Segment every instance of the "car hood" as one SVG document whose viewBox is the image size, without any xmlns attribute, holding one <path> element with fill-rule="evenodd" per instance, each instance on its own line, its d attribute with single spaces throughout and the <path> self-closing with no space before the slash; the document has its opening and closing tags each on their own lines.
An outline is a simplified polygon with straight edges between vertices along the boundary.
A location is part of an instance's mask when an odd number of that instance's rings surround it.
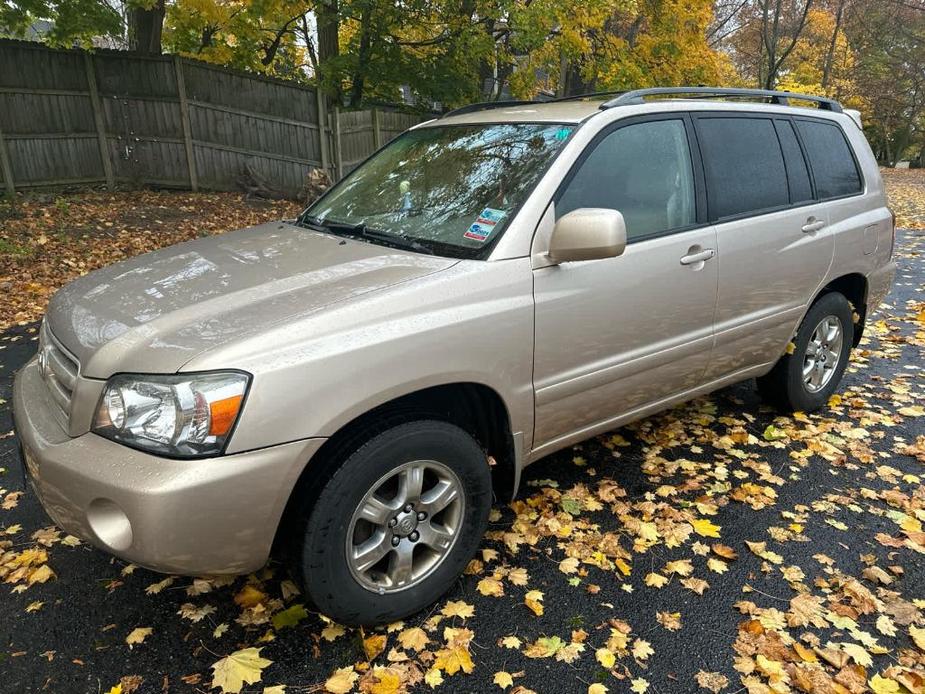
<svg viewBox="0 0 925 694">
<path fill-rule="evenodd" d="M 104 379 L 116 372 L 173 372 L 201 352 L 281 323 L 294 321 L 334 304 L 445 269 L 455 264 L 456 260 L 401 251 L 356 240 L 342 239 L 285 223 L 272 223 L 188 242 L 123 261 L 80 278 L 58 291 L 50 302 L 46 320 L 54 336 L 79 360 L 81 376 Z"/>
</svg>

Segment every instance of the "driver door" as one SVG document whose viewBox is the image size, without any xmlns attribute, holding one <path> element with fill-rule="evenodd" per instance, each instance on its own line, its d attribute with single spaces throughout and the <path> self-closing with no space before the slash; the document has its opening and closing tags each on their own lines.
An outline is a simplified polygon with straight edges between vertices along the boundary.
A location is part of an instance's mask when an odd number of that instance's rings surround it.
<svg viewBox="0 0 925 694">
<path fill-rule="evenodd" d="M 539 267 L 534 270 L 535 318 L 535 448 L 554 448 L 607 428 L 624 417 L 701 385 L 710 359 L 718 278 L 715 229 L 707 224 L 700 165 L 689 118 L 681 113 L 619 121 L 598 135 L 574 167 L 553 201 L 556 220 L 576 208 L 612 208 L 623 213 L 627 230 L 627 247 L 620 257 Z"/>
</svg>

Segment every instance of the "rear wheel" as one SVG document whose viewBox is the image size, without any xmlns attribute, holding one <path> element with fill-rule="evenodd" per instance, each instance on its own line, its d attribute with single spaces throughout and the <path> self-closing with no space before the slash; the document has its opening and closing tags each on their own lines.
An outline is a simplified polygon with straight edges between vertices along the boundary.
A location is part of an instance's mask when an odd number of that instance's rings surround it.
<svg viewBox="0 0 925 694">
<path fill-rule="evenodd" d="M 852 309 L 847 299 L 841 293 L 831 292 L 821 296 L 808 311 L 793 340 L 793 353 L 784 355 L 768 375 L 758 379 L 758 385 L 762 395 L 783 408 L 794 411 L 813 411 L 825 405 L 838 386 L 847 364 L 853 339 Z"/>
<path fill-rule="evenodd" d="M 492 498 L 490 472 L 486 457 L 476 441 L 462 429 L 446 422 L 427 420 L 399 424 L 371 437 L 348 455 L 303 516 L 298 566 L 307 594 L 321 611 L 343 624 L 373 624 L 394 621 L 429 606 L 447 590 L 474 554 L 486 527 Z"/>
</svg>

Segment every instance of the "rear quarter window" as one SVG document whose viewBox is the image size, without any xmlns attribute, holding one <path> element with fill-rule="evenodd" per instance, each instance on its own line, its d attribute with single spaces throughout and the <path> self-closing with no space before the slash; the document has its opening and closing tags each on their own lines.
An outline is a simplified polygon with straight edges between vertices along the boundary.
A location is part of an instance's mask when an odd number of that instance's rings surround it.
<svg viewBox="0 0 925 694">
<path fill-rule="evenodd" d="M 711 218 L 720 219 L 787 206 L 790 202 L 786 168 L 773 121 L 769 118 L 720 116 L 697 118 L 697 124 L 707 185 Z"/>
<path fill-rule="evenodd" d="M 861 177 L 849 145 L 841 128 L 836 124 L 817 121 L 797 120 L 796 124 L 808 156 L 816 185 L 817 197 L 822 200 L 860 193 L 862 189 Z"/>
</svg>

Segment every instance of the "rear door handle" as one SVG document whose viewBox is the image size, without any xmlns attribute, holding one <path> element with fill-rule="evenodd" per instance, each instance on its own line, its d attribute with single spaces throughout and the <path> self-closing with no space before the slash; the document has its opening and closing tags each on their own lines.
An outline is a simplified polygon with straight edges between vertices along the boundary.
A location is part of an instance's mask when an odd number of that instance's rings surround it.
<svg viewBox="0 0 925 694">
<path fill-rule="evenodd" d="M 817 220 L 812 217 L 806 221 L 808 222 L 802 226 L 801 230 L 805 233 L 812 233 L 820 230 L 825 227 L 825 222 L 822 220 Z"/>
<path fill-rule="evenodd" d="M 680 262 L 683 265 L 691 265 L 711 259 L 715 256 L 715 249 L 704 249 L 704 250 L 681 257 Z"/>
</svg>

